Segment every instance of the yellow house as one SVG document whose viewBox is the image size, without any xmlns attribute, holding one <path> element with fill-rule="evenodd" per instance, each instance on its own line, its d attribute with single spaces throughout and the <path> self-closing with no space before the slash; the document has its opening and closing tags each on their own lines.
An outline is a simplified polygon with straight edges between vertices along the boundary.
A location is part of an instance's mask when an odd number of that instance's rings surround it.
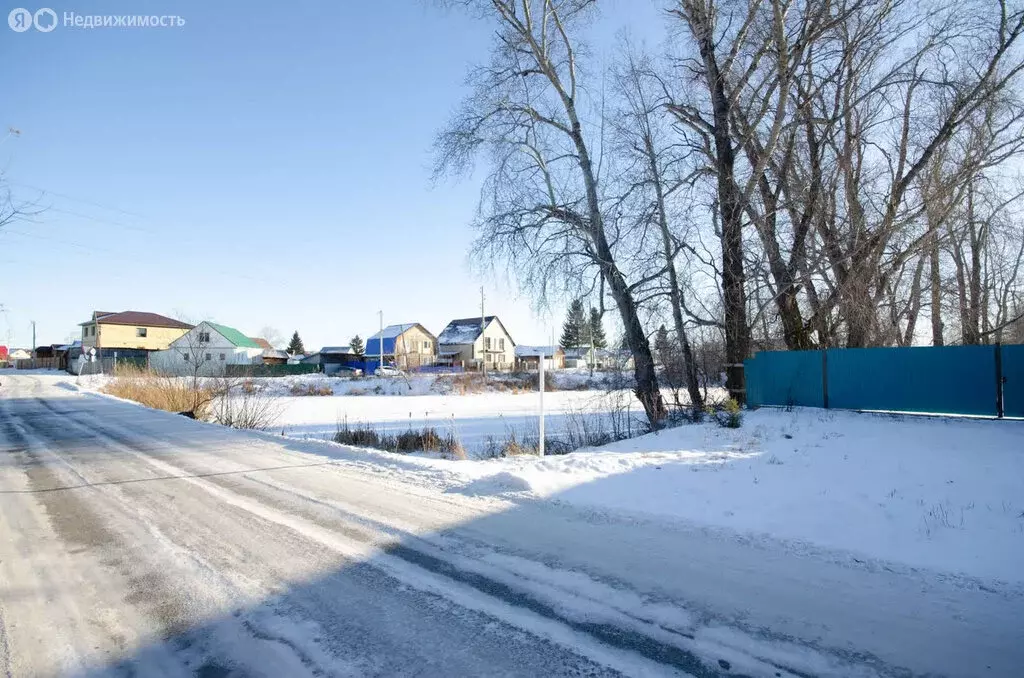
<svg viewBox="0 0 1024 678">
<path fill-rule="evenodd" d="M 404 370 L 434 365 L 437 346 L 437 338 L 418 323 L 406 323 L 388 326 L 367 339 L 364 348 L 364 355 L 369 359 L 377 358 L 383 351 L 385 364 L 390 364 Z"/>
<path fill-rule="evenodd" d="M 112 313 L 96 311 L 91 320 L 81 324 L 82 330 L 82 346 L 85 353 L 94 347 L 105 356 L 108 351 L 121 350 L 133 353 L 140 351 L 153 351 L 167 349 L 171 343 L 182 336 L 193 327 L 189 324 L 154 313 L 131 311 Z"/>
</svg>

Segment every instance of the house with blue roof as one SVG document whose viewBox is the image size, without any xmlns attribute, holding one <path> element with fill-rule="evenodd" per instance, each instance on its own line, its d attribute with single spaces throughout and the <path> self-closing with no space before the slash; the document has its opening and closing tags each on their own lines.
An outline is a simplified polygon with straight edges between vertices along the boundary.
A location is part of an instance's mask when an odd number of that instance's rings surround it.
<svg viewBox="0 0 1024 678">
<path fill-rule="evenodd" d="M 419 323 L 401 323 L 387 326 L 367 339 L 365 343 L 364 354 L 368 359 L 374 359 L 383 354 L 384 363 L 405 370 L 434 365 L 436 361 L 437 349 L 437 338 Z"/>
</svg>

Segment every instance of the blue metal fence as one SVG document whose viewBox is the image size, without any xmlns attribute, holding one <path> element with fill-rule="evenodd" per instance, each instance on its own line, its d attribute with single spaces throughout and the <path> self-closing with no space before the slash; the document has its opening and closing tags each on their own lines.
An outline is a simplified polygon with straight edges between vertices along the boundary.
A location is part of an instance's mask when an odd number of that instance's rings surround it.
<svg viewBox="0 0 1024 678">
<path fill-rule="evenodd" d="M 1024 417 L 1024 345 L 985 345 L 979 346 L 830 349 L 822 351 L 782 351 L 762 352 L 745 362 L 748 403 L 755 406 L 803 406 L 866 410 Z"/>
<path fill-rule="evenodd" d="M 1003 405 L 1005 416 L 1024 417 L 1024 345 L 1007 345 L 1001 347 L 1000 358 L 1003 395 Z"/>
</svg>

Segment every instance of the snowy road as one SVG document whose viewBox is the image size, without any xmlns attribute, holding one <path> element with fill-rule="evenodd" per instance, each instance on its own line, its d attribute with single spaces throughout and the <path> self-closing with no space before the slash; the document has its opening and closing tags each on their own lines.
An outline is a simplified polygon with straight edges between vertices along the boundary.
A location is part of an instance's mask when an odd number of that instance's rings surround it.
<svg viewBox="0 0 1024 678">
<path fill-rule="evenodd" d="M 634 517 L 590 513 L 554 502 L 471 497 L 403 477 L 395 468 L 313 454 L 304 442 L 241 433 L 71 390 L 52 378 L 3 374 L 0 389 L 0 672 L 6 676 L 180 675 L 217 676 L 352 675 L 536 676 L 647 675 L 903 675 L 1012 676 L 1024 665 L 1024 596 L 1014 588 L 995 589 L 951 578 L 793 551 L 781 545 Z"/>
</svg>

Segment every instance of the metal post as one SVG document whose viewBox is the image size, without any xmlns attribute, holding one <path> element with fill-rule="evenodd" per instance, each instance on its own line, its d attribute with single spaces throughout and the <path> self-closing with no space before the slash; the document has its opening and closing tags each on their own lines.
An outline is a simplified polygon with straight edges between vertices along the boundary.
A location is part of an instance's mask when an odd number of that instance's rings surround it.
<svg viewBox="0 0 1024 678">
<path fill-rule="evenodd" d="M 539 432 L 538 453 L 542 458 L 545 454 L 545 421 L 544 404 L 545 382 L 545 355 L 546 351 L 542 348 L 539 358 L 539 405 L 540 409 L 539 426 Z"/>
<path fill-rule="evenodd" d="M 1003 384 L 1005 383 L 1005 379 L 1002 368 L 1002 347 L 1001 342 L 995 342 L 995 365 L 996 387 L 996 412 L 998 418 L 1004 418 L 1004 413 Z"/>
<path fill-rule="evenodd" d="M 485 298 L 483 285 L 480 288 L 480 295 L 481 301 L 480 303 L 481 317 L 480 321 L 481 325 L 481 336 L 482 354 L 481 369 L 483 378 L 486 382 L 487 371 L 486 373 L 486 365 L 487 349 L 485 333 L 486 327 L 484 312 L 485 308 L 484 307 Z"/>
<path fill-rule="evenodd" d="M 383 313 L 380 309 L 379 314 L 380 331 L 378 339 L 379 341 L 379 368 L 383 368 L 384 365 L 383 360 Z"/>
</svg>

